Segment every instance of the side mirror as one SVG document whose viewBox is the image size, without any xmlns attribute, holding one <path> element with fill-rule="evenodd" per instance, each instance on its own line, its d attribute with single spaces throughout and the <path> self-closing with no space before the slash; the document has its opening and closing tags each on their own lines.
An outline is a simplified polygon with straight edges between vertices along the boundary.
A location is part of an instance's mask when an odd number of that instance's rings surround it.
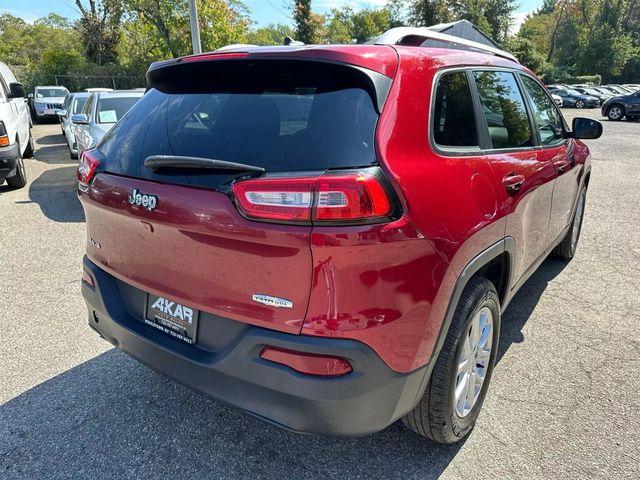
<svg viewBox="0 0 640 480">
<path fill-rule="evenodd" d="M 597 139 L 602 135 L 603 127 L 599 121 L 587 118 L 579 117 L 573 118 L 572 127 L 572 137 L 579 139 Z"/>
<path fill-rule="evenodd" d="M 64 109 L 56 109 L 55 111 L 56 115 L 63 117 L 66 117 L 67 115 L 67 111 Z"/>
<path fill-rule="evenodd" d="M 87 124 L 89 123 L 88 116 L 85 114 L 73 114 L 71 118 L 72 123 L 80 125 Z"/>
<path fill-rule="evenodd" d="M 29 99 L 33 99 L 34 98 L 34 94 L 33 93 L 29 93 L 28 96 Z"/>
<path fill-rule="evenodd" d="M 13 82 L 9 84 L 9 90 L 8 97 L 9 99 L 18 98 L 24 98 L 26 97 L 26 93 L 24 87 L 21 83 Z"/>
</svg>

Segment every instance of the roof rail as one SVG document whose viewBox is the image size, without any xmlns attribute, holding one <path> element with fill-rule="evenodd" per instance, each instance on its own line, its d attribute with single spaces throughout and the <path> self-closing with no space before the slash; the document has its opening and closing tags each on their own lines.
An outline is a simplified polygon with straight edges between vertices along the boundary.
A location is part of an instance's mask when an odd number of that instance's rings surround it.
<svg viewBox="0 0 640 480">
<path fill-rule="evenodd" d="M 411 27 L 396 27 L 387 31 L 375 40 L 374 44 L 379 45 L 398 45 L 402 44 L 413 45 L 413 43 L 403 43 L 404 40 L 410 37 L 417 38 L 422 43 L 427 40 L 433 40 L 450 44 L 458 45 L 467 49 L 488 53 L 519 63 L 516 57 L 506 51 L 477 42 L 454 36 L 437 32 L 424 27 L 417 28 Z"/>
</svg>

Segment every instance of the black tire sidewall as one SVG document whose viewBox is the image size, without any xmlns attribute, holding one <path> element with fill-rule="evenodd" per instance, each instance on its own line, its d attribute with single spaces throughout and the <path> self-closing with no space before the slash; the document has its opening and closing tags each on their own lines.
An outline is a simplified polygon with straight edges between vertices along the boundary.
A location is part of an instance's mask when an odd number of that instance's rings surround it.
<svg viewBox="0 0 640 480">
<path fill-rule="evenodd" d="M 461 438 L 468 434 L 473 427 L 481 409 L 489 386 L 498 351 L 500 328 L 500 309 L 497 295 L 494 288 L 485 290 L 483 295 L 479 297 L 473 309 L 467 313 L 467 317 L 456 341 L 455 353 L 452 361 L 449 366 L 448 386 L 449 394 L 448 402 L 449 412 L 449 416 L 452 432 L 456 437 Z M 463 418 L 459 417 L 455 411 L 454 405 L 456 381 L 457 381 L 457 359 L 463 344 L 463 340 L 469 327 L 471 322 L 478 311 L 485 306 L 489 308 L 492 314 L 493 320 L 493 328 L 492 349 L 489 364 L 481 392 L 475 404 L 470 413 Z"/>
</svg>

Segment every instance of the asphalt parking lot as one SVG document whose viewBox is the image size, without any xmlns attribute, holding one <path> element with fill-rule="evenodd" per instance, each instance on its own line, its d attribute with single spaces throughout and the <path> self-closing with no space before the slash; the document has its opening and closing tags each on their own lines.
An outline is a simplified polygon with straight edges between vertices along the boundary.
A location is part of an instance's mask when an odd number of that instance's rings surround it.
<svg viewBox="0 0 640 480">
<path fill-rule="evenodd" d="M 604 137 L 592 142 L 593 169 L 582 236 L 576 257 L 570 264 L 548 259 L 517 295 L 504 316 L 498 361 L 489 393 L 475 430 L 463 444 L 440 446 L 420 438 L 398 423 L 377 434 L 358 438 L 301 436 L 285 432 L 200 396 L 146 368 L 101 340 L 86 325 L 86 311 L 79 289 L 85 238 L 83 213 L 75 193 L 75 160 L 70 160 L 58 124 L 35 125 L 36 157 L 25 161 L 30 182 L 24 189 L 13 191 L 0 185 L 0 479 L 68 478 L 205 478 L 228 479 L 261 478 L 369 478 L 392 479 L 465 478 L 640 478 L 640 232 L 640 122 L 604 122 Z M 580 113 L 599 118 L 597 109 Z M 569 119 L 578 111 L 564 110 Z"/>
</svg>

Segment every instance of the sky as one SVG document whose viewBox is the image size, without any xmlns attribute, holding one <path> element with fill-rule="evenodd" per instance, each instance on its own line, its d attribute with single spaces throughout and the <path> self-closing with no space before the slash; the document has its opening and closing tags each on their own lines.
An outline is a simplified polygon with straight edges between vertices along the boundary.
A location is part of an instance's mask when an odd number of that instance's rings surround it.
<svg viewBox="0 0 640 480">
<path fill-rule="evenodd" d="M 77 7 L 74 0 L 0 0 L 0 13 L 9 13 L 22 18 L 30 22 L 49 13 L 54 12 L 69 18 L 74 19 L 78 17 Z M 256 27 L 265 26 L 271 23 L 283 23 L 292 24 L 291 14 L 288 9 L 289 0 L 243 0 L 251 12 L 251 17 L 256 23 Z M 387 0 L 312 0 L 312 7 L 315 12 L 325 14 L 333 8 L 349 6 L 355 9 L 366 7 L 379 7 L 385 5 Z M 541 5 L 542 0 L 520 0 L 520 4 L 516 14 L 516 23 L 521 23 L 525 15 Z M 84 5 L 88 3 L 83 0 Z"/>
</svg>

